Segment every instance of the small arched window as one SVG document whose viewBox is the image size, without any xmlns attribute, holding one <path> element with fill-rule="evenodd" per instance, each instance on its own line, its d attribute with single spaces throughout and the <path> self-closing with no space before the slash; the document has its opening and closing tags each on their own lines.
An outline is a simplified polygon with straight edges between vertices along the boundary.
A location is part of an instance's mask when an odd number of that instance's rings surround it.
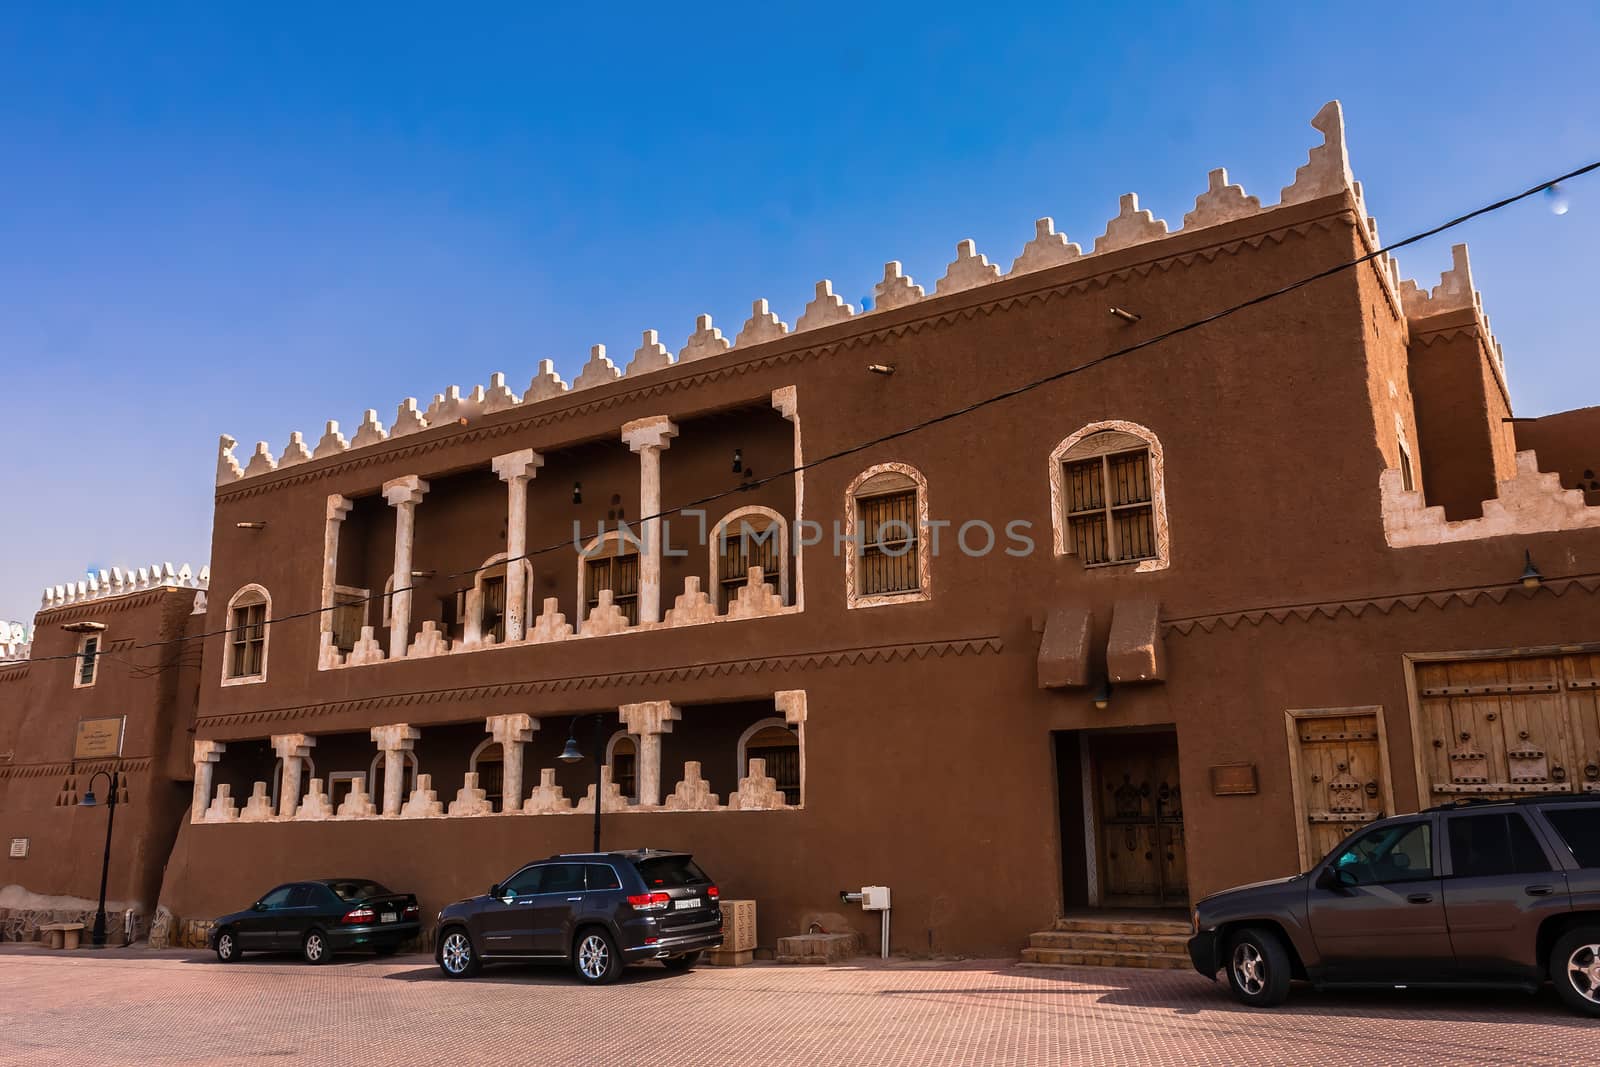
<svg viewBox="0 0 1600 1067">
<path fill-rule="evenodd" d="M 484 790 L 486 799 L 497 812 L 504 810 L 504 756 L 502 747 L 499 742 L 489 739 L 479 744 L 469 758 L 469 771 L 478 774 L 478 787 Z"/>
<path fill-rule="evenodd" d="M 742 779 L 749 774 L 750 759 L 764 759 L 767 775 L 775 779 L 776 785 L 792 807 L 800 804 L 800 743 L 796 732 L 784 719 L 775 717 L 759 721 L 746 730 L 739 740 L 737 748 L 738 758 L 737 778 Z"/>
<path fill-rule="evenodd" d="M 611 590 L 613 602 L 632 626 L 638 623 L 638 604 L 640 545 L 638 538 L 616 529 L 590 541 L 580 555 L 578 563 L 578 597 L 582 607 L 581 620 L 587 620 L 590 612 L 599 602 L 601 591 Z"/>
<path fill-rule="evenodd" d="M 608 741 L 606 753 L 606 763 L 611 769 L 611 779 L 625 799 L 636 802 L 638 798 L 638 749 L 636 739 L 625 731 L 618 731 Z"/>
<path fill-rule="evenodd" d="M 927 543 L 930 526 L 926 480 L 916 468 L 898 462 L 870 467 L 855 478 L 846 492 L 846 535 L 851 551 L 846 555 L 847 605 L 852 608 L 929 599 L 931 588 L 931 556 Z"/>
<path fill-rule="evenodd" d="M 475 575 L 472 595 L 466 602 L 466 635 L 469 640 L 486 638 L 492 635 L 496 643 L 502 643 L 506 640 L 507 553 L 499 553 L 484 561 Z M 515 564 L 523 570 L 523 619 L 529 619 L 529 600 L 533 591 L 533 575 L 531 563 L 524 558 Z"/>
<path fill-rule="evenodd" d="M 789 530 L 784 518 L 773 509 L 759 506 L 738 508 L 724 517 L 713 531 L 710 548 L 710 572 L 719 610 L 724 610 L 735 598 L 739 589 L 747 584 L 750 567 L 761 567 L 765 579 L 776 588 L 783 603 L 789 604 Z"/>
<path fill-rule="evenodd" d="M 254 583 L 241 588 L 228 604 L 224 684 L 240 684 L 263 681 L 266 673 L 268 645 L 268 627 L 271 621 L 270 596 L 265 588 Z"/>
<path fill-rule="evenodd" d="M 1109 421 L 1090 424 L 1067 438 L 1052 452 L 1050 466 L 1055 555 L 1076 555 L 1084 567 L 1132 564 L 1140 571 L 1162 569 L 1170 563 L 1164 489 L 1164 459 L 1158 439 L 1146 428 L 1130 422 Z"/>
</svg>

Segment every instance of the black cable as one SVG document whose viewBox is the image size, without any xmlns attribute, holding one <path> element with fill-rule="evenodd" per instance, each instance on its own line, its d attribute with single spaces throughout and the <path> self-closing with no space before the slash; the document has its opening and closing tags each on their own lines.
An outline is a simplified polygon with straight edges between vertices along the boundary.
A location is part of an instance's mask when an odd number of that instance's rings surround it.
<svg viewBox="0 0 1600 1067">
<path fill-rule="evenodd" d="M 1303 278 L 1066 369 L 1052 373 L 910 425 L 722 491 L 716 492 L 637 519 L 637 524 L 668 517 L 858 453 L 944 423 L 1140 351 L 1359 266 L 1539 194 L 1559 184 L 1600 169 L 1600 159 L 1573 170 L 1342 263 L 1329 267 Z M 313 616 L 419 589 L 413 585 L 329 606 L 273 617 L 257 625 L 266 626 Z M 447 580 L 465 577 L 485 570 L 569 547 L 565 539 L 512 557 L 441 576 Z M 152 648 L 233 633 L 232 627 L 130 647 L 134 649 Z M 44 657 L 30 662 L 77 658 L 73 655 Z"/>
</svg>

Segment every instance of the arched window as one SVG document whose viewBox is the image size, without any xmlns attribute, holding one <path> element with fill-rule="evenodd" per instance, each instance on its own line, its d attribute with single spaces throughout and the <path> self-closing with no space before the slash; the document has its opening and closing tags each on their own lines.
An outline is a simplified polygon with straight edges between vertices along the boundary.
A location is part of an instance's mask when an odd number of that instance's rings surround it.
<svg viewBox="0 0 1600 1067">
<path fill-rule="evenodd" d="M 719 610 L 724 610 L 736 597 L 738 589 L 747 584 L 749 568 L 757 566 L 762 568 L 764 578 L 775 586 L 783 603 L 789 604 L 789 533 L 787 523 L 777 511 L 767 507 L 751 506 L 733 510 L 718 523 L 712 535 L 710 547 L 710 567 L 711 583 Z"/>
<path fill-rule="evenodd" d="M 615 529 L 596 538 L 585 547 L 578 560 L 578 601 L 581 606 L 580 622 L 586 620 L 591 610 L 598 604 L 600 591 L 611 590 L 613 602 L 632 626 L 638 622 L 639 563 L 641 544 L 637 537 Z"/>
<path fill-rule="evenodd" d="M 1054 551 L 1057 556 L 1076 555 L 1084 567 L 1133 564 L 1138 572 L 1166 568 L 1170 562 L 1162 447 L 1153 433 L 1140 425 L 1121 420 L 1091 423 L 1065 439 L 1051 454 L 1049 476 L 1051 489 Z"/>
<path fill-rule="evenodd" d="M 228 604 L 225 661 L 223 684 L 244 684 L 263 681 L 266 674 L 268 646 L 268 628 L 271 617 L 270 596 L 265 588 L 257 584 L 250 584 L 238 590 Z"/>
<path fill-rule="evenodd" d="M 280 757 L 275 759 L 274 766 L 270 782 L 270 797 L 274 813 L 280 810 L 280 794 L 284 761 Z M 310 779 L 316 776 L 315 761 L 310 755 L 303 757 L 303 767 L 300 786 L 302 797 L 308 792 Z"/>
<path fill-rule="evenodd" d="M 416 787 L 419 765 L 415 752 L 405 751 L 402 755 L 402 800 L 409 797 Z M 384 755 L 381 751 L 372 759 L 367 777 L 369 788 L 369 795 L 378 797 L 374 803 L 381 809 L 384 783 L 383 774 Z"/>
<path fill-rule="evenodd" d="M 469 759 L 469 772 L 478 774 L 478 786 L 485 791 L 485 797 L 493 806 L 494 811 L 504 811 L 504 753 L 499 742 L 489 739 L 479 744 Z"/>
<path fill-rule="evenodd" d="M 506 591 L 507 553 L 498 553 L 484 561 L 474 576 L 473 588 L 466 602 L 465 634 L 469 642 L 493 636 L 497 644 L 506 640 Z M 526 558 L 516 562 L 524 574 L 523 618 L 528 620 L 533 584 L 533 573 L 531 564 Z"/>
<path fill-rule="evenodd" d="M 612 780 L 618 787 L 622 796 L 627 800 L 638 802 L 638 747 L 636 739 L 625 731 L 617 731 L 608 742 L 606 752 L 606 763 L 612 770 Z"/>
<path fill-rule="evenodd" d="M 742 779 L 749 774 L 749 760 L 758 758 L 765 760 L 766 774 L 774 778 L 778 789 L 782 791 L 789 805 L 798 805 L 800 801 L 800 750 L 798 735 L 783 718 L 774 717 L 759 721 L 746 730 L 740 738 L 737 747 L 737 778 Z"/>
<path fill-rule="evenodd" d="M 847 607 L 855 608 L 928 599 L 931 594 L 931 554 L 928 548 L 930 518 L 926 480 L 916 468 L 900 463 L 885 463 L 868 468 L 854 479 L 845 493 L 846 534 L 850 549 L 846 557 Z"/>
</svg>

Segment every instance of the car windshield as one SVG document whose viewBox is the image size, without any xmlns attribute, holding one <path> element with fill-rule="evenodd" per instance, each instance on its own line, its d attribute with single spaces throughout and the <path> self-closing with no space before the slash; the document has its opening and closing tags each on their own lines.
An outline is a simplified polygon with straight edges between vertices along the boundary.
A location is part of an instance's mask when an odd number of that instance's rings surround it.
<svg viewBox="0 0 1600 1067">
<path fill-rule="evenodd" d="M 354 901 L 389 895 L 390 891 L 380 884 L 369 880 L 352 879 L 332 881 L 325 884 L 343 901 Z"/>
<path fill-rule="evenodd" d="M 1370 884 L 1411 880 L 1430 877 L 1432 865 L 1429 824 L 1425 822 L 1411 822 L 1383 827 L 1364 834 L 1335 855 L 1332 864 L 1338 871 L 1353 877 L 1357 884 Z"/>
<path fill-rule="evenodd" d="M 652 889 L 668 889 L 708 883 L 710 880 L 688 855 L 673 855 L 635 861 L 635 866 L 647 886 Z"/>
</svg>

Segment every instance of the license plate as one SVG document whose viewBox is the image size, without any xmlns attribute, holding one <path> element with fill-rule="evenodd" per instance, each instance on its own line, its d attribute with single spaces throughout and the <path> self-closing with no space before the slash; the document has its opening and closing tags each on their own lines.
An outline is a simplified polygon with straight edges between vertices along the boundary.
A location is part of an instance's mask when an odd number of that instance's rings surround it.
<svg viewBox="0 0 1600 1067">
<path fill-rule="evenodd" d="M 682 899 L 675 902 L 675 909 L 682 910 L 696 909 L 702 907 L 702 901 L 697 898 L 692 898 L 688 899 Z"/>
<path fill-rule="evenodd" d="M 398 921 L 398 916 L 396 913 L 389 912 L 380 914 L 380 923 L 393 923 Z"/>
</svg>

